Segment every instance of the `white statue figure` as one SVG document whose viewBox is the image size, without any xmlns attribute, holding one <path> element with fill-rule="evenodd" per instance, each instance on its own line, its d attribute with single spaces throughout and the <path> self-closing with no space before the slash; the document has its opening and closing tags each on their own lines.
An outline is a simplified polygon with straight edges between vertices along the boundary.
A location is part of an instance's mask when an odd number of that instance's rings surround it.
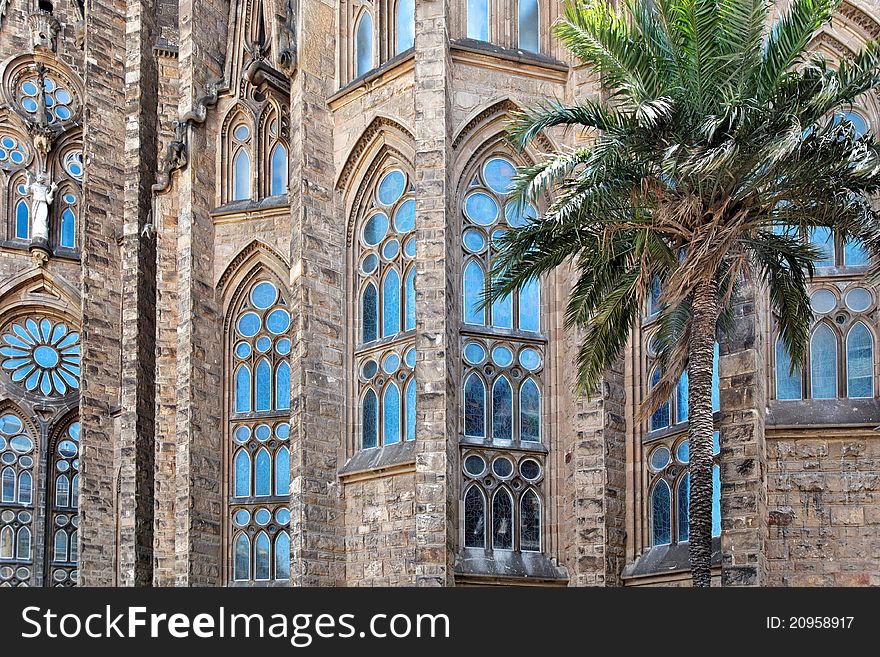
<svg viewBox="0 0 880 657">
<path fill-rule="evenodd" d="M 53 201 L 58 184 L 50 181 L 48 173 L 44 172 L 38 173 L 35 179 L 29 170 L 28 172 L 26 189 L 31 196 L 32 241 L 39 242 L 48 242 L 49 224 L 48 226 L 49 207 Z"/>
</svg>

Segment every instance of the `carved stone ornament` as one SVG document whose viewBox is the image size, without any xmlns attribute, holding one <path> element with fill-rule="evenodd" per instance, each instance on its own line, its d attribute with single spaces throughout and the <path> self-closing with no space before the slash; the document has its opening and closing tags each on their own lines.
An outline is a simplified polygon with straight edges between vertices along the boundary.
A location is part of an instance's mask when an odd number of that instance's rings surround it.
<svg viewBox="0 0 880 657">
<path fill-rule="evenodd" d="M 28 17 L 28 24 L 30 28 L 32 37 L 32 47 L 34 51 L 42 50 L 46 51 L 55 52 L 57 39 L 57 36 L 60 30 L 60 25 L 57 19 L 51 13 L 41 10 L 31 13 Z"/>
</svg>

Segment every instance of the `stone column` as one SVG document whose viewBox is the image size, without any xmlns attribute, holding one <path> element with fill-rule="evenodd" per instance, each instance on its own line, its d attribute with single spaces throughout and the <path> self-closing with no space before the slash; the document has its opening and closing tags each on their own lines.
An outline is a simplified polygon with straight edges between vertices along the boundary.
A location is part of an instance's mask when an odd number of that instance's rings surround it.
<svg viewBox="0 0 880 657">
<path fill-rule="evenodd" d="M 125 177 L 124 154 L 119 145 L 125 140 L 124 50 L 127 0 L 108 0 L 92 4 L 87 12 L 84 66 L 84 153 L 87 171 L 83 194 L 81 265 L 82 269 L 82 375 L 80 405 L 81 447 L 79 558 L 79 581 L 81 586 L 111 586 L 117 584 L 115 495 L 116 491 L 115 452 L 118 444 L 113 415 L 118 410 L 120 399 L 121 272 L 119 243 L 123 232 L 123 201 L 119 191 L 119 181 Z"/>
<path fill-rule="evenodd" d="M 330 0 L 300 0 L 297 71 L 291 86 L 291 109 L 291 309 L 295 324 L 294 346 L 291 356 L 292 383 L 291 478 L 291 583 L 296 586 L 343 585 L 345 580 L 343 515 L 337 481 L 337 451 L 345 429 L 345 393 L 342 348 L 345 338 L 345 220 L 334 215 L 333 119 L 326 101 L 335 90 L 336 34 L 337 4 Z"/>
<path fill-rule="evenodd" d="M 175 514 L 176 584 L 183 586 L 219 585 L 224 582 L 222 567 L 222 427 L 223 371 L 222 348 L 223 323 L 222 311 L 215 297 L 214 274 L 214 228 L 211 214 L 218 177 L 215 165 L 216 144 L 201 126 L 189 127 L 189 165 L 180 172 L 177 182 L 179 202 L 177 254 L 178 285 L 176 451 L 177 495 Z M 203 100 L 212 86 L 221 80 L 224 66 L 228 4 L 223 0 L 181 0 L 179 5 L 180 45 L 180 116 L 204 111 Z"/>
<path fill-rule="evenodd" d="M 750 287 L 743 290 L 740 298 L 735 302 L 734 326 L 728 339 L 721 342 L 719 364 L 721 473 L 722 586 L 761 586 L 767 582 L 767 491 L 764 417 L 767 404 L 765 351 L 766 319 L 769 315 L 760 291 Z"/>
<path fill-rule="evenodd" d="M 415 129 L 416 147 L 415 170 L 417 208 L 416 299 L 417 397 L 416 458 L 416 548 L 415 565 L 417 586 L 441 586 L 453 584 L 454 548 L 457 542 L 457 480 L 455 476 L 458 452 L 456 403 L 459 311 L 454 290 L 456 249 L 450 209 L 451 131 L 450 85 L 452 64 L 449 47 L 448 22 L 450 4 L 448 0 L 419 0 L 415 10 Z"/>
<path fill-rule="evenodd" d="M 152 232 L 143 233 L 144 226 L 151 222 L 151 187 L 156 169 L 155 135 L 156 131 L 157 73 L 153 47 L 156 36 L 156 0 L 128 0 L 125 76 L 127 83 L 125 93 L 126 130 L 124 146 L 124 169 L 122 267 L 122 367 L 119 508 L 119 585 L 152 585 L 153 542 L 155 343 L 156 296 L 155 291 L 155 241 Z"/>
</svg>

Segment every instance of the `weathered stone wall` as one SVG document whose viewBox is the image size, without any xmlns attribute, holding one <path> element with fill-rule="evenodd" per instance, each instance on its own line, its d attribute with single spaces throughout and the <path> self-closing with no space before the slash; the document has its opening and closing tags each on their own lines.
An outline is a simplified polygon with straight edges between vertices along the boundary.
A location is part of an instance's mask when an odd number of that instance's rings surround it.
<svg viewBox="0 0 880 657">
<path fill-rule="evenodd" d="M 880 586 L 880 437 L 870 429 L 829 429 L 819 432 L 812 430 L 774 431 L 767 440 L 769 532 L 767 556 L 769 567 L 767 585 L 776 586 Z"/>
<path fill-rule="evenodd" d="M 416 543 L 415 520 L 415 475 L 411 472 L 389 475 L 374 475 L 361 480 L 355 480 L 345 483 L 345 522 L 346 586 L 411 586 L 415 584 L 415 559 Z"/>
</svg>

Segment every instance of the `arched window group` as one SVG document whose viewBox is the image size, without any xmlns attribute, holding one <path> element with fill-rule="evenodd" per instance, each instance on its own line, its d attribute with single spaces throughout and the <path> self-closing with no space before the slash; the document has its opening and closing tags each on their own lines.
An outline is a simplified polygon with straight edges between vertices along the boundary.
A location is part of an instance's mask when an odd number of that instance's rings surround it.
<svg viewBox="0 0 880 657">
<path fill-rule="evenodd" d="M 689 535 L 689 451 L 687 438 L 676 437 L 654 445 L 648 452 L 647 462 L 650 484 L 648 498 L 648 511 L 650 544 L 654 546 L 686 542 Z M 712 479 L 712 536 L 721 536 L 721 515 L 720 510 L 721 490 L 719 457 L 720 453 L 719 432 L 713 434 L 713 452 L 715 460 Z"/>
<path fill-rule="evenodd" d="M 80 453 L 80 426 L 76 417 L 68 415 L 39 428 L 28 423 L 21 409 L 38 405 L 47 409 L 68 408 L 75 405 L 80 383 L 80 333 L 69 322 L 42 311 L 32 311 L 10 319 L 0 331 L 0 389 L 10 388 L 8 396 L 20 399 L 23 407 L 7 405 L 0 412 L 0 586 L 74 586 L 79 578 L 76 571 Z"/>
<path fill-rule="evenodd" d="M 545 474 L 540 457 L 485 450 L 469 450 L 463 453 L 462 467 L 464 479 L 462 505 L 462 545 L 466 548 L 527 552 L 542 552 L 542 504 L 539 488 Z"/>
<path fill-rule="evenodd" d="M 416 204 L 413 184 L 409 175 L 401 167 L 392 165 L 382 171 L 369 192 L 366 211 L 358 224 L 355 255 L 358 302 L 358 332 L 355 339 L 355 374 L 358 385 L 360 444 L 361 448 L 371 448 L 415 438 L 416 388 L 414 373 L 416 358 L 414 332 L 416 320 L 415 307 L 415 216 Z"/>
<path fill-rule="evenodd" d="M 842 290 L 836 287 L 821 287 L 811 291 L 811 307 L 818 321 L 811 332 L 806 363 L 793 365 L 781 337 L 777 336 L 774 347 L 775 397 L 779 401 L 810 399 L 862 399 L 875 397 L 875 339 L 869 316 L 877 303 L 873 294 L 868 288 L 855 284 Z"/>
<path fill-rule="evenodd" d="M 491 153 L 481 160 L 477 169 L 469 175 L 461 196 L 462 302 L 461 346 L 462 360 L 462 415 L 461 436 L 464 476 L 462 517 L 463 547 L 499 550 L 541 551 L 541 484 L 543 480 L 542 405 L 546 342 L 542 330 L 540 282 L 534 280 L 505 298 L 482 308 L 481 304 L 501 236 L 537 218 L 537 209 L 529 205 L 524 208 L 509 198 L 516 167 L 505 154 Z M 512 445 L 521 450 L 515 460 L 506 450 Z"/>
<path fill-rule="evenodd" d="M 367 6 L 357 9 L 353 19 L 351 37 L 353 78 L 360 77 L 382 64 L 386 56 L 382 53 L 387 52 L 389 58 L 404 53 L 414 47 L 415 31 L 415 12 L 416 0 L 383 0 L 380 6 Z M 378 14 L 386 8 L 391 17 L 390 21 Z M 382 24 L 388 26 L 383 30 Z M 387 38 L 382 32 L 387 32 Z"/>
<path fill-rule="evenodd" d="M 290 332 L 292 320 L 286 298 L 279 285 L 266 277 L 259 277 L 250 283 L 235 307 L 229 330 L 229 358 L 231 373 L 228 448 L 229 477 L 230 577 L 233 582 L 264 582 L 288 580 L 290 569 L 289 536 L 288 532 L 291 459 L 289 443 L 290 432 L 291 376 L 289 358 L 291 346 Z"/>
<path fill-rule="evenodd" d="M 272 102 L 267 102 L 255 110 L 236 108 L 225 126 L 225 160 L 224 169 L 226 180 L 224 188 L 225 200 L 229 202 L 247 201 L 286 195 L 288 191 L 288 168 L 289 154 L 287 142 L 288 124 L 284 106 L 277 106 Z M 254 125 L 260 126 L 256 131 Z"/>
</svg>

